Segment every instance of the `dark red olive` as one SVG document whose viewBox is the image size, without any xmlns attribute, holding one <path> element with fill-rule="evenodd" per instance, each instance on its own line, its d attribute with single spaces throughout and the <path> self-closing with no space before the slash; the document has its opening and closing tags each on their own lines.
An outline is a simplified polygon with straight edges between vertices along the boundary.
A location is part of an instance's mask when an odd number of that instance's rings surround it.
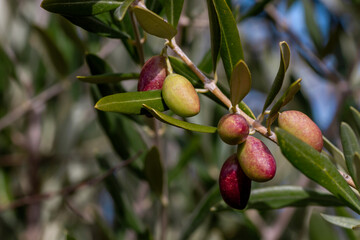
<svg viewBox="0 0 360 240">
<path fill-rule="evenodd" d="M 251 188 L 251 181 L 244 173 L 241 168 L 238 160 L 236 154 L 231 155 L 224 163 L 221 169 L 219 178 L 219 182 L 220 192 L 222 197 L 226 204 L 233 208 L 238 209 L 244 209 L 248 202 L 250 196 Z"/>
</svg>

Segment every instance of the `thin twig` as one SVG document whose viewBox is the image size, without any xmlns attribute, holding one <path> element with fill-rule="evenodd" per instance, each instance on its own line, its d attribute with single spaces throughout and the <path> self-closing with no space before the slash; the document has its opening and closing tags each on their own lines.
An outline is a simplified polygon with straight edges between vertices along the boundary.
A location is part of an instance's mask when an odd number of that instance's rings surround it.
<svg viewBox="0 0 360 240">
<path fill-rule="evenodd" d="M 142 152 L 140 151 L 132 157 L 120 163 L 106 172 L 96 177 L 90 179 L 86 179 L 74 185 L 69 186 L 57 191 L 45 193 L 28 196 L 24 197 L 25 198 L 18 199 L 5 206 L 0 206 L 0 213 L 8 210 L 17 208 L 26 205 L 30 205 L 38 203 L 43 201 L 48 200 L 57 196 L 62 196 L 64 197 L 72 194 L 85 187 L 91 186 L 95 185 L 99 183 L 122 168 L 126 167 L 140 156 Z"/>
<path fill-rule="evenodd" d="M 220 100 L 230 109 L 231 107 L 231 102 L 226 95 L 224 95 L 214 82 L 206 77 L 197 67 L 187 56 L 177 44 L 173 38 L 172 41 L 168 43 L 169 47 L 182 59 L 199 78 L 204 84 L 204 88 L 208 89 L 211 92 Z M 277 141 L 276 135 L 272 132 L 268 133 L 267 129 L 256 120 L 255 120 L 250 117 L 239 108 L 237 106 L 236 112 L 243 116 L 247 120 L 248 124 L 254 128 L 258 132 L 269 139 L 276 143 Z"/>
</svg>

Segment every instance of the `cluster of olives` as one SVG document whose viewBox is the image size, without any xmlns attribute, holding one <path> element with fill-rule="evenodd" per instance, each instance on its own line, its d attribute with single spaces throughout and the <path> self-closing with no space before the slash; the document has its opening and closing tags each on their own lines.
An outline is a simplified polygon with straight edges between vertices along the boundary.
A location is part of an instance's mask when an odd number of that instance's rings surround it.
<svg viewBox="0 0 360 240">
<path fill-rule="evenodd" d="M 260 140 L 249 135 L 249 127 L 248 123 L 244 117 L 236 113 L 231 113 L 223 116 L 219 121 L 217 130 L 220 137 L 224 142 L 230 145 L 238 145 L 236 154 L 231 155 L 224 163 L 221 169 L 219 177 L 219 182 L 220 192 L 224 201 L 231 207 L 237 209 L 245 209 L 250 196 L 252 181 L 261 182 L 265 182 L 270 180 L 275 176 L 276 170 L 276 161 L 267 146 Z M 192 84 L 184 77 L 178 74 L 170 73 L 169 75 L 167 69 L 166 57 L 160 55 L 152 57 L 146 62 L 141 71 L 138 86 L 138 91 L 156 90 L 161 89 L 163 98 L 167 106 L 176 114 L 183 117 L 190 117 L 199 113 L 200 109 L 200 104 L 198 95 Z M 279 114 L 278 123 L 280 127 L 286 130 L 311 146 L 318 151 L 321 151 L 323 144 L 322 133 L 316 124 L 308 117 L 304 114 L 298 111 L 286 111 Z"/>
<path fill-rule="evenodd" d="M 249 127 L 244 117 L 238 114 L 227 114 L 221 118 L 218 124 L 218 133 L 221 139 L 226 143 L 232 145 L 238 145 L 237 154 L 231 155 L 224 163 L 220 171 L 219 182 L 220 192 L 224 201 L 231 207 L 237 209 L 245 209 L 250 196 L 252 181 L 261 182 L 269 181 L 275 176 L 276 170 L 276 161 L 268 148 L 262 141 L 252 136 L 248 136 L 249 132 Z M 321 132 L 317 125 L 308 117 L 304 114 L 298 111 L 285 111 L 279 115 L 278 122 L 279 126 L 313 147 L 313 148 L 320 152 L 323 146 L 323 141 Z"/>
<path fill-rule="evenodd" d="M 178 74 L 170 73 L 172 74 L 167 75 L 167 70 L 166 57 L 161 55 L 157 55 L 150 58 L 144 65 L 141 71 L 138 83 L 138 91 L 142 91 L 155 90 L 162 89 L 162 96 L 167 106 L 176 114 L 182 117 L 189 117 L 197 115 L 200 111 L 200 103 L 198 95 L 195 89 L 188 79 Z"/>
</svg>

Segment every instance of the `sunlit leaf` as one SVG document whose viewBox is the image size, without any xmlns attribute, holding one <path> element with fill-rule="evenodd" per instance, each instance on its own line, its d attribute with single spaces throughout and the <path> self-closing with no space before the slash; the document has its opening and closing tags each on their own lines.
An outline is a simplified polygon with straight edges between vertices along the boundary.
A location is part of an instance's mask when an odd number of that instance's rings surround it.
<svg viewBox="0 0 360 240">
<path fill-rule="evenodd" d="M 193 212 L 190 218 L 186 220 L 186 224 L 184 228 L 182 230 L 180 239 L 182 240 L 189 239 L 189 238 L 194 231 L 203 223 L 205 219 L 210 213 L 210 208 L 221 199 L 221 197 L 219 189 L 217 183 L 215 186 L 211 188 L 207 194 L 204 197 L 198 204 L 196 208 Z"/>
<path fill-rule="evenodd" d="M 226 74 L 229 81 L 234 67 L 240 60 L 244 58 L 239 34 L 236 22 L 234 18 L 231 10 L 227 4 L 226 0 L 213 0 L 214 7 L 216 11 L 218 18 L 221 34 L 221 43 L 220 52 Z"/>
<path fill-rule="evenodd" d="M 230 97 L 232 105 L 233 106 L 235 106 L 240 103 L 243 98 L 248 94 L 251 88 L 251 74 L 246 64 L 243 60 L 240 60 L 234 67 L 231 77 L 230 82 Z"/>
<path fill-rule="evenodd" d="M 162 98 L 161 94 L 161 90 L 152 90 L 154 91 L 132 92 L 122 93 L 106 96 L 101 99 L 96 103 L 95 108 L 102 111 L 113 112 L 118 112 L 126 114 L 140 114 L 144 113 L 143 104 L 144 104 L 159 111 L 165 111 L 167 108 Z"/>
<path fill-rule="evenodd" d="M 219 23 L 215 8 L 212 0 L 207 0 L 208 13 L 210 29 L 211 45 L 212 66 L 213 71 L 216 72 L 216 70 L 218 59 L 220 48 L 221 39 L 221 35 Z"/>
<path fill-rule="evenodd" d="M 360 203 L 355 194 L 330 160 L 309 145 L 282 129 L 278 128 L 275 130 L 279 145 L 282 152 L 292 165 L 309 178 L 313 180 L 334 194 L 334 196 L 343 201 L 352 209 L 360 214 Z"/>
<path fill-rule="evenodd" d="M 171 25 L 175 27 L 177 26 L 179 20 L 183 7 L 184 0 L 166 0 L 164 3 L 165 12 L 168 20 Z"/>
<path fill-rule="evenodd" d="M 180 119 L 173 118 L 155 109 L 150 107 L 145 104 L 143 104 L 144 108 L 145 108 L 155 117 L 161 121 L 168 124 L 181 128 L 192 131 L 194 131 L 206 133 L 212 133 L 216 132 L 217 128 L 216 127 L 201 125 L 187 122 L 179 120 Z"/>
<path fill-rule="evenodd" d="M 360 154 L 360 148 L 359 143 L 355 134 L 351 127 L 346 123 L 342 121 L 340 128 L 340 135 L 344 153 L 347 168 L 350 175 L 353 179 L 356 179 L 355 171 L 353 163 L 353 159 L 356 152 Z M 356 186 L 359 187 L 359 185 Z"/>
<path fill-rule="evenodd" d="M 88 16 L 95 15 L 112 10 L 120 6 L 120 4 L 123 2 L 119 0 L 95 0 L 97 1 L 91 0 L 43 0 L 40 6 L 50 12 L 62 14 L 70 16 Z"/>
<path fill-rule="evenodd" d="M 264 112 L 270 105 L 272 103 L 276 96 L 279 92 L 282 86 L 284 80 L 285 74 L 289 66 L 290 58 L 290 49 L 287 43 L 285 42 L 280 42 L 280 65 L 276 76 L 271 88 L 264 105 L 263 108 L 262 112 Z"/>
<path fill-rule="evenodd" d="M 355 229 L 360 228 L 360 220 L 358 219 L 353 218 L 336 216 L 324 214 L 320 213 L 321 216 L 327 221 L 333 224 L 344 228 L 351 229 Z"/>
<path fill-rule="evenodd" d="M 115 17 L 120 21 L 122 21 L 127 11 L 130 6 L 135 0 L 124 0 L 121 4 L 114 12 Z"/>
<path fill-rule="evenodd" d="M 350 108 L 351 112 L 356 124 L 357 129 L 360 131 L 360 112 L 358 110 L 351 106 Z"/>
<path fill-rule="evenodd" d="M 137 6 L 133 8 L 133 10 L 139 23 L 144 30 L 150 34 L 161 38 L 167 39 L 171 39 L 175 36 L 177 32 L 176 28 L 175 28 L 161 17 L 153 12 L 147 9 L 142 7 Z"/>
<path fill-rule="evenodd" d="M 77 76 L 77 79 L 83 82 L 101 84 L 110 83 L 114 83 L 119 82 L 124 80 L 135 79 L 139 78 L 139 74 L 137 73 L 109 73 L 107 74 L 103 74 L 87 76 Z"/>
<path fill-rule="evenodd" d="M 152 191 L 159 197 L 160 197 L 163 191 L 163 167 L 159 151 L 155 146 L 150 149 L 146 155 L 144 165 L 144 172 L 149 184 Z"/>
</svg>

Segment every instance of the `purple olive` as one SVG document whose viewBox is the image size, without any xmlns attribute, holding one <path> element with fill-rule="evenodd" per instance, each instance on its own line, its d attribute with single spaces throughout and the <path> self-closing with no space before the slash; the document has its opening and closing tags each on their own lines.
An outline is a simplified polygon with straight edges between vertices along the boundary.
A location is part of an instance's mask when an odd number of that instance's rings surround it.
<svg viewBox="0 0 360 240">
<path fill-rule="evenodd" d="M 321 131 L 319 128 L 308 116 L 301 112 L 292 110 L 294 111 L 287 111 L 280 113 L 278 120 L 279 127 L 287 131 L 311 146 L 318 151 L 321 152 L 323 145 L 323 140 Z"/>
<path fill-rule="evenodd" d="M 271 180 L 274 176 L 276 172 L 276 162 L 273 156 L 270 151 L 264 143 L 260 140 L 252 136 L 248 136 L 247 140 L 242 144 L 238 146 L 238 150 L 237 154 L 239 161 L 240 165 L 244 172 L 251 180 L 259 182 L 263 182 Z"/>
<path fill-rule="evenodd" d="M 224 163 L 221 169 L 219 180 L 220 193 L 225 203 L 231 207 L 236 209 L 240 209 L 240 210 L 245 208 L 248 202 L 250 196 L 251 188 L 251 181 L 244 173 L 239 164 L 236 154 L 231 155 Z"/>
<path fill-rule="evenodd" d="M 218 124 L 218 128 L 217 130 L 220 137 L 225 143 L 232 145 L 236 145 L 241 143 L 245 141 L 249 133 L 249 126 L 247 122 L 244 117 L 238 114 L 228 114 L 223 116 L 220 120 Z"/>
<path fill-rule="evenodd" d="M 140 73 L 140 75 L 138 83 L 138 91 L 145 91 L 162 89 L 163 84 L 165 79 L 167 75 L 167 68 L 166 59 L 165 57 L 160 55 L 156 55 L 147 60 L 142 69 Z"/>
</svg>

